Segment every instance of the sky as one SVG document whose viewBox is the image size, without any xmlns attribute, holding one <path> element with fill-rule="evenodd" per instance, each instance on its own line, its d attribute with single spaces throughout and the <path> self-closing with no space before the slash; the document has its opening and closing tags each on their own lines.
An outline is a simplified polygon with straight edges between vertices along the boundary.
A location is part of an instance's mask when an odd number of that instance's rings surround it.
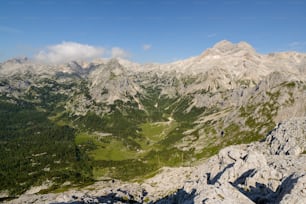
<svg viewBox="0 0 306 204">
<path fill-rule="evenodd" d="M 169 62 L 198 55 L 221 40 L 228 40 L 234 43 L 245 41 L 252 45 L 260 53 L 265 53 L 285 51 L 293 51 L 306 52 L 306 0 L 300 0 L 176 0 L 0 0 L 0 62 L 15 57 L 26 56 L 41 61 L 56 63 L 76 58 L 87 60 L 102 57 L 120 57 L 141 63 L 157 62 L 162 63 Z"/>
</svg>

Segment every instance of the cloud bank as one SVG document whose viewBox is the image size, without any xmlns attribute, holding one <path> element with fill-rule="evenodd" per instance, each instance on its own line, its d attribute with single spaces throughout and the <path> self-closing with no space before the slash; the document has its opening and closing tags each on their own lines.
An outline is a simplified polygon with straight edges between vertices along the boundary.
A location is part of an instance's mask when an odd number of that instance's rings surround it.
<svg viewBox="0 0 306 204">
<path fill-rule="evenodd" d="M 41 62 L 46 63 L 50 63 L 54 64 L 63 63 L 75 60 L 91 60 L 95 58 L 108 57 L 117 57 L 126 58 L 130 55 L 126 51 L 121 48 L 117 47 L 112 48 L 108 50 L 102 47 L 98 47 L 85 44 L 81 44 L 76 42 L 62 42 L 61 44 L 53 45 L 46 48 L 38 52 L 34 57 L 35 60 Z"/>
</svg>

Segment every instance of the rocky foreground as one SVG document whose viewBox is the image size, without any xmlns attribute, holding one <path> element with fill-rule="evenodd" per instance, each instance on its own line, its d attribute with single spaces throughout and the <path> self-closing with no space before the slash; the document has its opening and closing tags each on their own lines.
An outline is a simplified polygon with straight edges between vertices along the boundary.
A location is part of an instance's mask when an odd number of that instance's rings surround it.
<svg viewBox="0 0 306 204">
<path fill-rule="evenodd" d="M 55 194 L 25 194 L 18 198 L 6 203 L 71 203 L 75 204 L 82 203 L 241 203 L 245 204 L 250 203 L 305 203 L 306 197 L 306 118 L 295 118 L 276 125 L 274 130 L 269 133 L 264 141 L 245 145 L 230 146 L 222 150 L 216 155 L 205 161 L 193 167 L 169 168 L 162 169 L 161 173 L 152 178 L 146 180 L 142 183 L 125 183 L 115 180 L 98 182 L 81 190 L 76 189 L 61 193 Z"/>
</svg>

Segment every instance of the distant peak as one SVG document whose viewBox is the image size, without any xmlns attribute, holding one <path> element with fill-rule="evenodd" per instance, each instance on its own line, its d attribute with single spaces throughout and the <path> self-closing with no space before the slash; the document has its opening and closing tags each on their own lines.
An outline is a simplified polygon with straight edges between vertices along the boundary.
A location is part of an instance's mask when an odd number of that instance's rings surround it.
<svg viewBox="0 0 306 204">
<path fill-rule="evenodd" d="M 6 63 L 23 64 L 22 63 L 28 62 L 28 58 L 26 57 L 17 57 L 19 58 L 15 58 L 7 60 Z"/>
<path fill-rule="evenodd" d="M 215 50 L 217 50 L 223 53 L 234 51 L 241 50 L 255 51 L 255 50 L 251 45 L 246 42 L 242 41 L 236 44 L 235 44 L 231 42 L 226 40 L 222 40 L 214 45 L 212 49 Z"/>
<path fill-rule="evenodd" d="M 238 47 L 242 49 L 252 50 L 255 51 L 255 49 L 248 43 L 244 41 L 242 41 L 238 43 L 237 46 Z"/>
<path fill-rule="evenodd" d="M 226 40 L 223 40 L 217 43 L 213 46 L 214 49 L 218 49 L 226 47 L 231 47 L 235 45 L 231 42 Z"/>
<path fill-rule="evenodd" d="M 115 65 L 120 66 L 121 65 L 118 58 L 113 58 L 109 59 L 109 60 L 107 64 L 111 65 Z"/>
<path fill-rule="evenodd" d="M 226 40 L 223 40 L 217 43 L 213 46 L 212 50 L 221 52 L 222 53 L 226 53 L 235 49 L 236 45 L 231 42 Z"/>
</svg>

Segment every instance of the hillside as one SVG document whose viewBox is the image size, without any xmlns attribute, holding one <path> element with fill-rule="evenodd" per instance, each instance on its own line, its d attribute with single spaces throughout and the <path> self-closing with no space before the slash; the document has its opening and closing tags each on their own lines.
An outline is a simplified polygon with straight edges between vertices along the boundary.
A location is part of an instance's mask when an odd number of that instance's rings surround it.
<svg viewBox="0 0 306 204">
<path fill-rule="evenodd" d="M 43 195 L 24 195 L 10 203 L 81 203 L 155 203 L 159 204 L 166 203 L 269 203 L 304 203 L 306 196 L 305 186 L 306 182 L 305 166 L 306 158 L 305 152 L 306 148 L 306 117 L 291 119 L 278 124 L 267 136 L 264 141 L 248 144 L 236 145 L 227 147 L 223 149 L 216 155 L 191 167 L 163 168 L 159 174 L 151 178 L 147 179 L 142 183 L 136 183 L 116 181 L 101 181 L 82 189 L 77 189 L 55 194 L 51 193 Z"/>
</svg>

